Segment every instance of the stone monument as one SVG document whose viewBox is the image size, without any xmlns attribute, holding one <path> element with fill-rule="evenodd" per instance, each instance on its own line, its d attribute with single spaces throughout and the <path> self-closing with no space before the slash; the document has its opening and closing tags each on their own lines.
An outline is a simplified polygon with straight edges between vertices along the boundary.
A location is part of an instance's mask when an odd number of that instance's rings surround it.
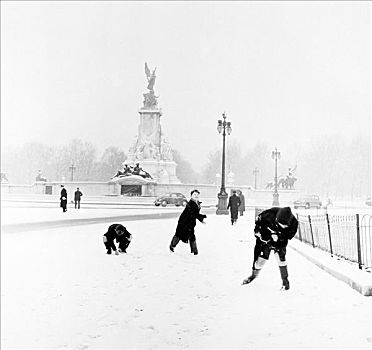
<svg viewBox="0 0 372 350">
<path fill-rule="evenodd" d="M 160 117 L 162 116 L 162 112 L 158 105 L 158 100 L 159 96 L 155 95 L 154 87 L 156 78 L 156 68 L 151 72 L 146 62 L 145 65 L 145 72 L 148 84 L 147 86 L 148 92 L 142 95 L 144 96 L 143 106 L 139 109 L 140 119 L 140 123 L 138 127 L 138 133 L 129 149 L 127 158 L 125 162 L 130 165 L 140 163 L 141 167 L 150 174 L 157 183 L 179 184 L 180 182 L 176 175 L 176 169 L 177 165 L 173 157 L 173 150 L 171 145 L 166 139 L 161 127 Z"/>
</svg>

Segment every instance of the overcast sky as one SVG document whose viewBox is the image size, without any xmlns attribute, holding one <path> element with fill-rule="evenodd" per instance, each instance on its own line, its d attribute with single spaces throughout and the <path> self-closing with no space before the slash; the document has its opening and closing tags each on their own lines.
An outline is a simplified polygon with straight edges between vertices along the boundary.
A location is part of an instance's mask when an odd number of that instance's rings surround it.
<svg viewBox="0 0 372 350">
<path fill-rule="evenodd" d="M 293 143 L 320 135 L 371 135 L 371 2 L 178 2 L 107 2 L 91 1 L 42 2 L 1 1 L 1 124 L 2 148 L 31 141 L 63 146 L 76 137 L 91 142 L 101 150 L 110 146 L 117 146 L 127 151 L 137 132 L 139 121 L 138 109 L 142 106 L 147 84 L 144 67 L 146 61 L 151 70 L 157 67 L 155 89 L 159 105 L 163 109 L 162 127 L 170 142 L 197 168 L 206 161 L 208 152 L 221 147 L 222 138 L 216 131 L 217 121 L 225 111 L 234 131 L 226 142 L 237 140 L 246 151 L 260 140 L 289 153 Z"/>
</svg>

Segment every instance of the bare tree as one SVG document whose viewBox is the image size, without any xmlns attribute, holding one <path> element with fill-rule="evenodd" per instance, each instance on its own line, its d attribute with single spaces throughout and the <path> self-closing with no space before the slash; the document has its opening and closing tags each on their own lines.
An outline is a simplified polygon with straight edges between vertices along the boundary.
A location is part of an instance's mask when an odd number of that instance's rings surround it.
<svg viewBox="0 0 372 350">
<path fill-rule="evenodd" d="M 96 156 L 97 152 L 95 146 L 90 143 L 81 141 L 80 139 L 73 139 L 69 144 L 65 146 L 60 150 L 59 158 L 60 172 L 65 176 L 66 180 L 70 179 L 70 168 L 73 164 L 76 168 L 75 173 L 74 180 L 86 181 L 90 180 L 92 175 L 91 173 Z"/>
<path fill-rule="evenodd" d="M 126 158 L 125 154 L 122 150 L 117 147 L 112 146 L 105 149 L 99 161 L 94 163 L 94 170 L 91 178 L 98 181 L 107 181 L 114 176 L 117 171 L 121 168 L 123 162 Z"/>
<path fill-rule="evenodd" d="M 199 181 L 200 175 L 196 172 L 193 169 L 191 163 L 184 159 L 180 152 L 174 149 L 173 153 L 174 159 L 177 164 L 176 173 L 177 176 L 182 183 L 196 183 Z"/>
</svg>

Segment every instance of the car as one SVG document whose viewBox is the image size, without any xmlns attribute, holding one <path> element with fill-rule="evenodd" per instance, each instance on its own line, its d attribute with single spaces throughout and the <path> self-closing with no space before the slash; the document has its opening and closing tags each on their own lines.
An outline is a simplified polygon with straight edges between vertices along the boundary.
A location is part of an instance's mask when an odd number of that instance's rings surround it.
<svg viewBox="0 0 372 350">
<path fill-rule="evenodd" d="M 369 206 L 371 206 L 372 205 L 371 201 L 371 197 L 367 197 L 365 204 Z"/>
<path fill-rule="evenodd" d="M 154 202 L 155 206 L 160 206 L 160 205 L 164 207 L 168 205 L 169 204 L 173 204 L 176 206 L 186 206 L 187 202 L 187 200 L 185 196 L 181 193 L 169 193 L 164 195 L 157 198 Z"/>
<path fill-rule="evenodd" d="M 293 202 L 293 205 L 295 209 L 302 207 L 303 207 L 306 209 L 313 207 L 320 209 L 322 205 L 322 203 L 318 195 L 305 195 L 301 197 Z"/>
</svg>

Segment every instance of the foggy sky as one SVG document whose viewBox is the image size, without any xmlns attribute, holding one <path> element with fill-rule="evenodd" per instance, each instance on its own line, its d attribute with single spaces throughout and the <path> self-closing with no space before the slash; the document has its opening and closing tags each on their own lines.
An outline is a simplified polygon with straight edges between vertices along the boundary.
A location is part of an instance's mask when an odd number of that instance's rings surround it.
<svg viewBox="0 0 372 350">
<path fill-rule="evenodd" d="M 224 111 L 234 130 L 227 143 L 234 140 L 242 145 L 243 151 L 262 141 L 282 150 L 282 155 L 293 153 L 293 145 L 319 135 L 370 135 L 371 96 L 371 6 L 368 2 L 100 2 L 1 2 L 1 135 L 2 149 L 32 141 L 61 146 L 78 137 L 102 149 L 115 145 L 126 152 L 137 133 L 139 114 L 147 84 L 144 67 L 146 61 L 151 70 L 157 67 L 155 94 L 159 96 L 158 103 L 163 112 L 161 119 L 163 131 L 168 139 L 196 169 L 206 161 L 208 152 L 220 148 L 222 139 L 215 128 Z"/>
</svg>

